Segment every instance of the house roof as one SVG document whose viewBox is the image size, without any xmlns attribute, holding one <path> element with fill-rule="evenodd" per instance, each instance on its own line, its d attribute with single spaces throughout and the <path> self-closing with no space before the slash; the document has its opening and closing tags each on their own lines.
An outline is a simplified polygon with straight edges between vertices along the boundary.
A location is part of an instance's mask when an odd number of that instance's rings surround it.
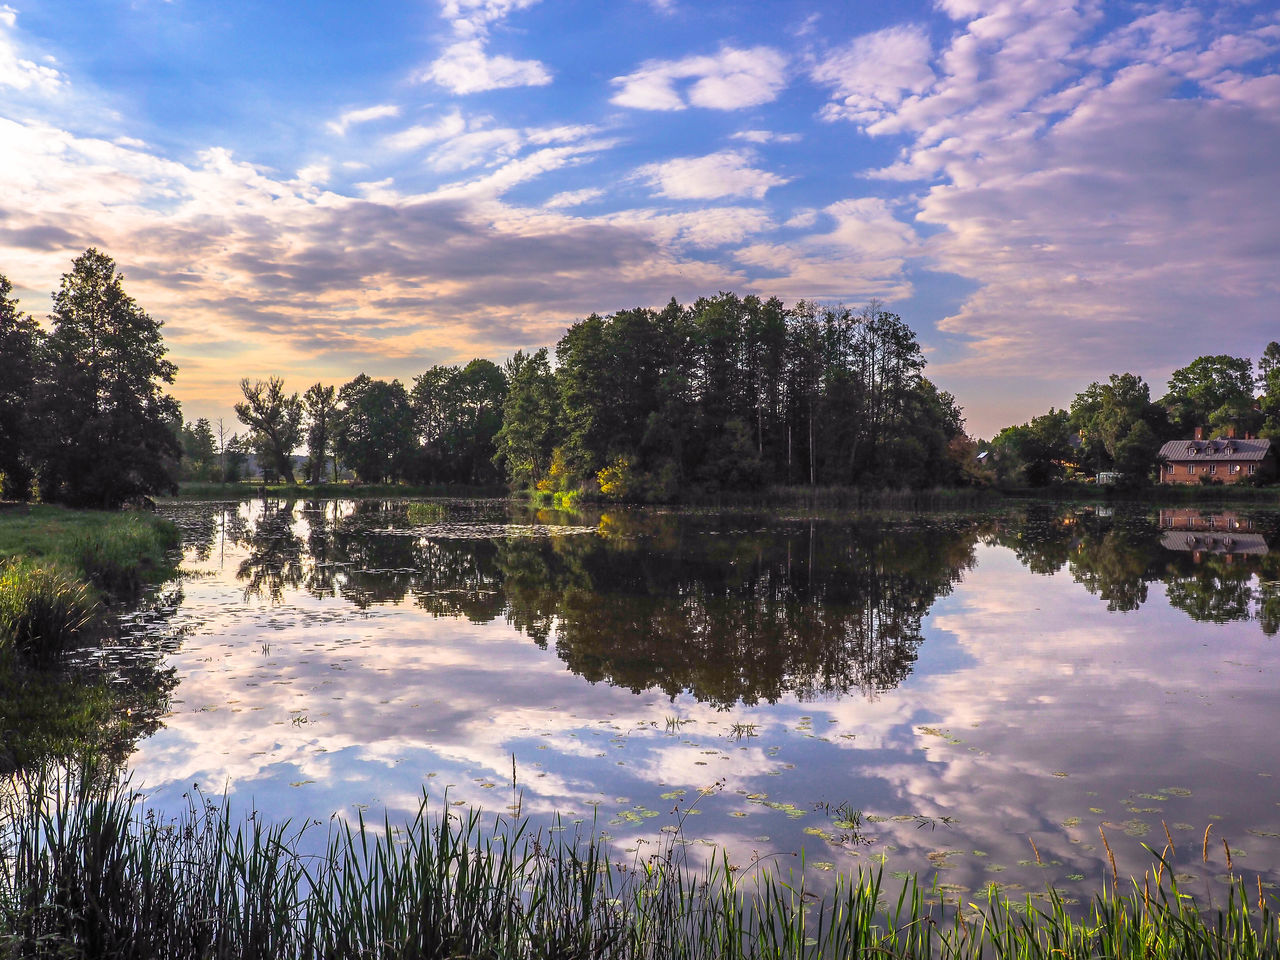
<svg viewBox="0 0 1280 960">
<path fill-rule="evenodd" d="M 1159 455 L 1161 459 L 1171 461 L 1202 461 L 1209 462 L 1260 461 L 1266 457 L 1271 448 L 1271 441 L 1267 439 L 1227 439 L 1221 438 L 1210 440 L 1180 440 L 1168 441 L 1161 447 Z"/>
<path fill-rule="evenodd" d="M 1167 531 L 1162 535 L 1161 544 L 1167 550 L 1260 556 L 1268 554 L 1269 550 L 1266 540 L 1261 534 L 1251 533 L 1235 533 L 1225 532 L 1220 534 L 1201 532 L 1179 531 Z"/>
</svg>

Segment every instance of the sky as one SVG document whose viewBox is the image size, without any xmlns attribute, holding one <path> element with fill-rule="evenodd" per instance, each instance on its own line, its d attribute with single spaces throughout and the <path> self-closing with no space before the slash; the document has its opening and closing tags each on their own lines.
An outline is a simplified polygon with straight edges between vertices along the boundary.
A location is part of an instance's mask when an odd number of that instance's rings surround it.
<svg viewBox="0 0 1280 960">
<path fill-rule="evenodd" d="M 576 318 L 729 291 L 859 306 L 877 298 L 916 330 L 933 380 L 956 396 L 976 437 L 1065 404 L 1092 381 L 1132 370 L 1163 394 L 1168 373 L 1204 353 L 1257 357 L 1280 330 L 1280 5 L 1270 0 L 1186 3 L 1019 0 L 720 2 L 713 0 L 387 0 L 373 4 L 228 0 L 28 0 L 0 5 L 0 266 L 26 311 L 43 318 L 62 272 L 90 245 L 111 254 L 126 277 L 126 290 L 163 325 L 185 417 L 233 418 L 240 380 L 282 376 L 291 391 L 360 374 L 409 381 L 429 367 L 553 345 Z"/>
</svg>

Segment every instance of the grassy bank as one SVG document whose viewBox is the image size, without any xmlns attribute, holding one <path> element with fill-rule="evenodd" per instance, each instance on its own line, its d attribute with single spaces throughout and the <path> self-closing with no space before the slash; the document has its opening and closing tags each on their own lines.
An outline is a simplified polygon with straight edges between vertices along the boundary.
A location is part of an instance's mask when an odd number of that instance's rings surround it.
<svg viewBox="0 0 1280 960">
<path fill-rule="evenodd" d="M 49 505 L 11 507 L 0 513 L 0 658 L 15 656 L 32 663 L 48 662 L 90 627 L 103 604 L 114 598 L 133 595 L 145 584 L 174 574 L 172 553 L 180 538 L 174 524 L 149 514 L 76 511 Z"/>
<path fill-rule="evenodd" d="M 264 496 L 290 498 L 349 498 L 353 499 L 399 497 L 463 497 L 468 498 L 505 497 L 508 493 L 506 486 L 493 487 L 453 485 L 365 484 L 352 483 L 296 484 L 279 483 L 267 485 L 248 482 L 223 483 L 185 482 L 180 484 L 177 499 L 192 499 L 241 500 Z"/>
<path fill-rule="evenodd" d="M 1270 900 L 1235 876 L 1221 880 L 1211 905 L 1180 890 L 1157 859 L 1144 881 L 1101 893 L 1077 914 L 1053 891 L 1036 906 L 993 894 L 973 902 L 932 905 L 928 881 L 912 880 L 890 890 L 877 872 L 843 877 L 816 893 L 801 871 L 770 875 L 761 864 L 736 874 L 722 857 L 702 871 L 683 868 L 677 842 L 648 860 L 617 864 L 591 839 L 562 840 L 473 812 L 431 816 L 425 802 L 407 826 L 334 820 L 326 827 L 265 823 L 259 815 L 241 820 L 197 796 L 176 823 L 148 815 L 127 788 L 42 772 L 18 781 L 0 815 L 0 957 L 299 958 L 783 958 L 819 957 L 1062 958 L 1276 957 L 1280 934 Z"/>
</svg>

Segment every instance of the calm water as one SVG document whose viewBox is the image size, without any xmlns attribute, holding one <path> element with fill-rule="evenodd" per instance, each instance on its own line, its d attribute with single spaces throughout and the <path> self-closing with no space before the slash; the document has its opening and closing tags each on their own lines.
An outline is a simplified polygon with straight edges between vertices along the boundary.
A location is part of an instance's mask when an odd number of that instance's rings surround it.
<svg viewBox="0 0 1280 960">
<path fill-rule="evenodd" d="M 1091 893 L 1107 869 L 1098 827 L 1105 829 L 1122 871 L 1142 873 L 1170 829 L 1180 872 L 1196 876 L 1226 873 L 1222 839 L 1229 839 L 1236 868 L 1280 884 L 1280 751 L 1277 747 L 1280 603 L 1280 518 L 1275 514 L 1019 506 L 1004 513 L 822 519 L 623 510 L 575 515 L 534 513 L 494 501 L 354 502 L 296 500 L 166 507 L 185 532 L 184 580 L 128 622 L 135 644 L 166 651 L 145 668 L 170 687 L 166 714 L 129 761 L 154 803 L 177 809 L 192 784 L 279 817 L 321 819 L 389 808 L 394 819 L 417 808 L 419 796 L 504 812 L 513 804 L 536 822 L 608 833 L 620 857 L 652 851 L 675 837 L 695 859 L 722 845 L 744 870 L 760 857 L 788 868 L 802 848 L 811 869 L 922 871 L 952 891 L 998 884 L 1034 892 L 1050 883 Z M 1210 865 L 1200 864 L 1205 825 L 1212 824 Z"/>
</svg>

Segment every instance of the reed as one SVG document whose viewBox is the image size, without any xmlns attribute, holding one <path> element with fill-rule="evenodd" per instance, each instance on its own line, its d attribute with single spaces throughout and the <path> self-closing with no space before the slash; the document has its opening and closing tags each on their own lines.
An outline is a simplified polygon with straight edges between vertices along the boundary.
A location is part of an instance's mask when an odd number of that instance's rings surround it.
<svg viewBox="0 0 1280 960">
<path fill-rule="evenodd" d="M 192 794 L 185 814 L 171 821 L 153 815 L 127 785 L 87 773 L 48 768 L 12 781 L 0 807 L 0 957 L 237 958 L 673 958 L 677 960 L 836 957 L 1044 960 L 1059 958 L 1275 957 L 1280 949 L 1276 918 L 1259 882 L 1255 901 L 1242 879 L 1223 882 L 1217 907 L 1204 908 L 1163 871 L 1123 892 L 1113 884 L 1077 913 L 1052 889 L 1039 907 L 992 893 L 981 903 L 933 904 L 935 891 L 909 878 L 895 894 L 884 889 L 879 872 L 836 877 L 834 885 L 813 890 L 802 867 L 783 873 L 758 863 L 741 872 L 722 854 L 701 870 L 682 863 L 676 842 L 651 857 L 617 864 L 592 836 L 553 840 L 524 821 L 485 817 L 444 804 L 442 815 L 429 815 L 426 798 L 410 823 L 334 819 L 328 824 L 266 824 L 260 816 L 233 817 L 227 804 Z"/>
</svg>

